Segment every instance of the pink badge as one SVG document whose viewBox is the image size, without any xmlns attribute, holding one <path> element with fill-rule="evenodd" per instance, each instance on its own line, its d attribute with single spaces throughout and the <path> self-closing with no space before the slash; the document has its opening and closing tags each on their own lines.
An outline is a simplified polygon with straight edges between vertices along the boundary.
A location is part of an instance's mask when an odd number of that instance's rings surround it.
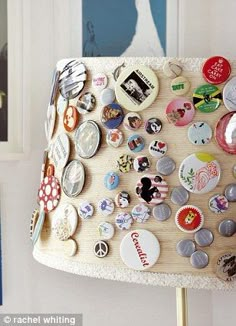
<svg viewBox="0 0 236 326">
<path fill-rule="evenodd" d="M 193 105 L 188 99 L 184 98 L 179 98 L 171 101 L 168 105 L 166 109 L 166 113 L 168 121 L 176 126 L 184 126 L 188 124 L 193 120 L 195 113 L 195 109 Z"/>
</svg>

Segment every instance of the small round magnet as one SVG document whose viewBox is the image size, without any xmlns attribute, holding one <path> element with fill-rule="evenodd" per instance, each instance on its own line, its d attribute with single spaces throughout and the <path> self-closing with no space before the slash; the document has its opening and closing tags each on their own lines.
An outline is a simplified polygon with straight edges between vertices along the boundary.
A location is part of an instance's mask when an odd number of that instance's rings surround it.
<svg viewBox="0 0 236 326">
<path fill-rule="evenodd" d="M 131 151 L 136 153 L 141 151 L 143 150 L 145 146 L 145 143 L 144 138 L 137 134 L 135 134 L 130 136 L 129 137 L 127 143 L 128 147 Z"/>
<path fill-rule="evenodd" d="M 170 196 L 171 202 L 177 205 L 182 206 L 186 204 L 188 202 L 189 198 L 189 192 L 182 186 L 178 186 L 173 188 Z"/>
<path fill-rule="evenodd" d="M 228 185 L 227 185 L 225 189 L 224 194 L 228 201 L 231 202 L 236 202 L 236 183 L 232 183 Z"/>
<path fill-rule="evenodd" d="M 176 245 L 176 250 L 179 255 L 183 257 L 190 257 L 196 250 L 196 246 L 195 244 L 192 240 L 188 239 L 181 239 Z"/>
<path fill-rule="evenodd" d="M 184 98 L 173 99 L 167 106 L 166 109 L 166 115 L 169 122 L 174 125 L 179 127 L 184 126 L 188 124 L 193 120 L 195 113 L 195 109 L 193 105 L 188 99 Z"/>
<path fill-rule="evenodd" d="M 75 148 L 78 155 L 82 158 L 90 158 L 94 156 L 97 152 L 100 147 L 101 143 L 101 132 L 99 127 L 97 123 L 91 120 L 87 120 L 78 127 L 75 133 L 74 139 L 75 143 Z"/>
<path fill-rule="evenodd" d="M 79 120 L 79 114 L 76 107 L 71 105 L 70 104 L 64 112 L 63 119 L 63 124 L 66 131 L 71 132 L 77 127 Z"/>
<path fill-rule="evenodd" d="M 102 105 L 106 106 L 112 104 L 114 102 L 115 98 L 115 93 L 113 89 L 109 88 L 106 88 L 102 90 L 100 94 L 100 100 L 102 104 Z"/>
<path fill-rule="evenodd" d="M 221 56 L 215 56 L 208 58 L 204 63 L 202 69 L 203 76 L 206 81 L 211 84 L 220 84 L 226 81 L 229 77 L 231 73 L 231 66 L 228 60 L 225 58 Z"/>
<path fill-rule="evenodd" d="M 167 144 L 164 142 L 160 140 L 154 140 L 150 143 L 149 148 L 149 152 L 153 157 L 160 158 L 166 154 L 167 150 Z"/>
<path fill-rule="evenodd" d="M 115 148 L 119 147 L 123 142 L 124 138 L 122 131 L 118 129 L 111 129 L 107 131 L 106 140 L 107 144 Z"/>
<path fill-rule="evenodd" d="M 194 239 L 197 244 L 202 247 L 210 246 L 212 243 L 214 239 L 214 235 L 213 234 L 209 229 L 203 228 L 199 230 L 194 234 Z"/>
<path fill-rule="evenodd" d="M 131 212 L 131 214 L 133 218 L 136 222 L 142 223 L 147 222 L 151 215 L 151 209 L 145 205 L 141 203 L 139 204 L 134 206 Z"/>
<path fill-rule="evenodd" d="M 226 114 L 219 119 L 216 126 L 215 131 L 215 138 L 217 143 L 221 149 L 230 154 L 236 154 L 236 144 L 235 140 L 236 126 L 236 112 L 233 111 Z"/>
<path fill-rule="evenodd" d="M 131 156 L 124 154 L 125 155 L 121 155 L 117 160 L 117 166 L 120 172 L 124 173 L 128 173 L 133 167 L 133 158 Z"/>
<path fill-rule="evenodd" d="M 182 73 L 182 66 L 180 62 L 176 59 L 175 58 L 171 58 L 166 61 L 163 66 L 163 72 L 166 76 L 170 78 L 174 78 L 178 76 Z"/>
<path fill-rule="evenodd" d="M 193 95 L 193 102 L 195 107 L 200 111 L 204 113 L 208 113 L 213 112 L 218 109 L 220 105 L 222 100 L 222 96 L 221 91 L 217 86 L 208 84 L 204 84 L 195 89 Z"/>
<path fill-rule="evenodd" d="M 134 170 L 138 172 L 144 172 L 149 170 L 151 164 L 149 158 L 145 156 L 139 156 L 135 158 L 133 164 Z"/>
<path fill-rule="evenodd" d="M 104 240 L 109 240 L 113 238 L 115 232 L 115 228 L 114 227 L 111 223 L 107 222 L 101 222 L 98 226 L 98 231 L 101 239 Z"/>
<path fill-rule="evenodd" d="M 176 167 L 176 164 L 173 159 L 167 156 L 163 157 L 161 157 L 156 163 L 156 168 L 157 172 L 163 175 L 167 176 L 171 175 L 174 171 Z"/>
<path fill-rule="evenodd" d="M 223 101 L 226 108 L 230 111 L 236 111 L 236 77 L 234 77 L 228 81 L 225 85 L 223 89 Z"/>
<path fill-rule="evenodd" d="M 179 76 L 172 80 L 171 85 L 171 90 L 174 94 L 178 96 L 184 95 L 189 92 L 190 86 L 190 82 L 187 78 L 183 76 Z"/>
<path fill-rule="evenodd" d="M 78 112 L 82 114 L 86 114 L 93 111 L 95 107 L 96 103 L 96 99 L 94 95 L 92 93 L 88 92 L 85 93 L 79 97 L 78 102 L 77 100 L 76 106 L 78 110 Z"/>
<path fill-rule="evenodd" d="M 136 185 L 136 193 L 138 197 L 141 202 L 153 205 L 161 204 L 159 203 L 163 202 L 167 195 L 168 191 L 168 185 L 164 179 L 160 176 L 159 175 L 147 174 L 148 175 L 144 175 L 140 180 L 139 179 Z"/>
<path fill-rule="evenodd" d="M 69 197 L 75 197 L 79 195 L 83 189 L 85 181 L 85 171 L 82 163 L 78 160 L 72 160 L 65 168 L 63 172 L 61 180 L 62 188 L 65 194 Z"/>
<path fill-rule="evenodd" d="M 229 237 L 233 236 L 236 232 L 236 222 L 234 220 L 230 219 L 225 219 L 221 221 L 218 227 L 218 230 L 221 235 L 225 237 Z"/>
<path fill-rule="evenodd" d="M 130 112 L 126 114 L 124 118 L 123 124 L 125 128 L 125 129 L 130 130 L 135 130 L 139 129 L 142 125 L 143 122 L 140 115 L 138 113 L 134 112 Z"/>
<path fill-rule="evenodd" d="M 105 175 L 104 179 L 104 183 L 105 187 L 109 190 L 113 190 L 117 188 L 119 184 L 120 180 L 120 179 L 117 173 L 113 172 L 109 172 Z"/>
<path fill-rule="evenodd" d="M 155 118 L 150 118 L 146 121 L 145 125 L 145 129 L 148 134 L 157 134 L 161 131 L 162 127 L 162 123 L 160 119 L 153 117 Z"/>
<path fill-rule="evenodd" d="M 102 90 L 107 86 L 108 80 L 107 76 L 103 73 L 98 73 L 92 77 L 92 85 L 96 90 L 100 91 Z"/>
<path fill-rule="evenodd" d="M 202 212 L 198 207 L 191 205 L 185 205 L 187 206 L 183 206 L 176 212 L 175 221 L 175 222 L 178 228 L 182 231 L 188 233 L 194 233 L 200 229 L 202 228 L 204 221 L 204 217 Z"/>
<path fill-rule="evenodd" d="M 228 210 L 229 206 L 229 203 L 227 199 L 224 195 L 218 194 L 217 194 L 213 196 L 209 199 L 209 209 L 213 212 L 217 214 L 222 213 L 223 213 Z"/>
<path fill-rule="evenodd" d="M 91 203 L 87 201 L 84 201 L 80 203 L 78 209 L 78 213 L 81 218 L 85 220 L 89 219 L 93 216 L 94 212 L 94 208 L 92 204 Z"/>
<path fill-rule="evenodd" d="M 212 130 L 208 123 L 204 122 L 200 121 L 202 122 L 195 122 L 189 126 L 188 131 L 188 138 L 190 142 L 194 145 L 206 145 L 211 141 L 212 137 Z"/>
<path fill-rule="evenodd" d="M 172 211 L 169 205 L 165 203 L 161 203 L 161 204 L 154 206 L 153 210 L 152 211 L 153 217 L 158 221 L 164 221 L 170 218 Z"/>
<path fill-rule="evenodd" d="M 103 107 L 101 117 L 101 121 L 106 128 L 110 129 L 114 129 L 120 126 L 122 122 L 124 117 L 124 113 L 123 110 L 120 105 L 116 103 L 112 103 Z"/>
<path fill-rule="evenodd" d="M 72 99 L 78 96 L 82 91 L 85 85 L 85 82 L 87 78 L 86 68 L 84 64 L 75 59 L 73 59 L 68 62 L 63 68 L 59 78 L 59 89 L 62 96 L 67 99 Z"/>
<path fill-rule="evenodd" d="M 113 200 L 109 198 L 101 198 L 103 199 L 99 200 L 98 205 L 98 212 L 102 214 L 103 216 L 107 216 L 112 214 L 113 213 L 115 208 Z"/>
<path fill-rule="evenodd" d="M 200 269 L 205 268 L 209 263 L 209 258 L 206 252 L 199 250 L 197 250 L 191 255 L 190 260 L 191 265 L 195 268 Z"/>
<path fill-rule="evenodd" d="M 191 154 L 191 155 L 184 159 L 179 168 L 179 178 L 180 182 L 184 188 L 193 193 L 199 194 L 203 194 L 212 191 L 217 185 L 219 183 L 221 172 L 220 166 L 217 160 L 210 154 L 202 152 Z"/>
<path fill-rule="evenodd" d="M 125 212 L 121 212 L 116 216 L 115 221 L 116 226 L 121 230 L 126 230 L 130 229 L 131 226 L 133 222 L 133 218 L 132 217 L 129 213 Z"/>
<path fill-rule="evenodd" d="M 115 198 L 115 203 L 117 207 L 121 208 L 125 208 L 129 206 L 131 199 L 130 200 L 130 196 L 127 191 L 122 191 L 118 193 Z"/>
</svg>

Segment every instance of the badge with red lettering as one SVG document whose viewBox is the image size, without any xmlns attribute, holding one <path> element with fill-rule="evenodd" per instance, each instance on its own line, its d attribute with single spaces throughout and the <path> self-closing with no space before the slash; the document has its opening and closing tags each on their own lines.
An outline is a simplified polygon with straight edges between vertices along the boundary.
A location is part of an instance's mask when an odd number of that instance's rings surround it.
<svg viewBox="0 0 236 326">
<path fill-rule="evenodd" d="M 160 245 L 158 240 L 154 234 L 146 230 L 142 229 L 140 230 L 134 230 L 130 232 L 125 236 L 121 242 L 120 247 L 120 255 L 122 260 L 126 266 L 135 270 L 140 270 L 140 271 L 148 269 L 152 267 L 157 261 L 159 257 L 160 253 Z"/>
<path fill-rule="evenodd" d="M 220 84 L 224 82 L 229 78 L 231 71 L 231 66 L 228 60 L 223 57 L 219 56 L 215 56 L 206 60 L 203 66 L 202 71 L 204 79 L 209 83 L 214 84 Z"/>
</svg>

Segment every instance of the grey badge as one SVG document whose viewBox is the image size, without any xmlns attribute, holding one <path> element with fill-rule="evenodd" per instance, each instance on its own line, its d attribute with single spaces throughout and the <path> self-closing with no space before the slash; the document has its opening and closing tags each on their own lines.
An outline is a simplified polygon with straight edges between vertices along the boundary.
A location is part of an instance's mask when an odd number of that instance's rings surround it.
<svg viewBox="0 0 236 326">
<path fill-rule="evenodd" d="M 230 219 L 225 219 L 221 221 L 218 227 L 218 230 L 221 235 L 225 237 L 229 237 L 233 236 L 236 232 L 236 222 L 234 220 Z"/>
<path fill-rule="evenodd" d="M 183 239 L 178 242 L 176 246 L 176 250 L 179 255 L 185 257 L 190 257 L 196 250 L 196 246 L 194 242 L 192 240 L 188 239 Z"/>
<path fill-rule="evenodd" d="M 214 239 L 214 236 L 212 232 L 208 229 L 203 228 L 196 232 L 194 236 L 194 239 L 199 246 L 203 247 L 211 245 Z"/>
<path fill-rule="evenodd" d="M 167 176 L 171 174 L 172 174 L 176 167 L 176 164 L 173 159 L 167 156 L 166 156 L 159 159 L 156 164 L 156 168 L 157 172 L 158 172 L 163 175 Z"/>
<path fill-rule="evenodd" d="M 189 198 L 189 193 L 183 186 L 179 186 L 174 188 L 173 187 L 170 198 L 173 204 L 180 205 L 180 206 L 184 205 L 188 202 Z"/>
<path fill-rule="evenodd" d="M 64 193 L 69 197 L 75 197 L 79 195 L 83 188 L 85 180 L 85 173 L 84 168 L 82 164 L 79 160 L 73 160 L 66 166 L 63 173 L 61 182 Z"/>
<path fill-rule="evenodd" d="M 169 205 L 165 203 L 161 203 L 161 204 L 155 206 L 153 209 L 152 213 L 155 219 L 159 221 L 164 221 L 168 219 L 171 215 L 171 209 Z"/>
<path fill-rule="evenodd" d="M 206 252 L 199 250 L 197 250 L 191 255 L 190 260 L 191 265 L 195 268 L 200 269 L 201 269 L 207 266 L 209 262 L 209 258 Z"/>
<path fill-rule="evenodd" d="M 234 202 L 236 201 L 236 183 L 234 183 L 227 185 L 227 187 L 225 189 L 225 197 L 229 200 L 227 201 Z"/>
</svg>

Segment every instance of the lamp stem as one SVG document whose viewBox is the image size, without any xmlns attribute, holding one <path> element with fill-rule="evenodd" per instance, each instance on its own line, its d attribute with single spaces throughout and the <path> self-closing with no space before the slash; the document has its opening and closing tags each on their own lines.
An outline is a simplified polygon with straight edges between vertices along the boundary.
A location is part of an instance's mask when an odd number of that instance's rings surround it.
<svg viewBox="0 0 236 326">
<path fill-rule="evenodd" d="M 187 289 L 185 288 L 176 288 L 176 302 L 177 320 L 177 326 L 188 326 L 188 313 L 187 294 Z"/>
</svg>

